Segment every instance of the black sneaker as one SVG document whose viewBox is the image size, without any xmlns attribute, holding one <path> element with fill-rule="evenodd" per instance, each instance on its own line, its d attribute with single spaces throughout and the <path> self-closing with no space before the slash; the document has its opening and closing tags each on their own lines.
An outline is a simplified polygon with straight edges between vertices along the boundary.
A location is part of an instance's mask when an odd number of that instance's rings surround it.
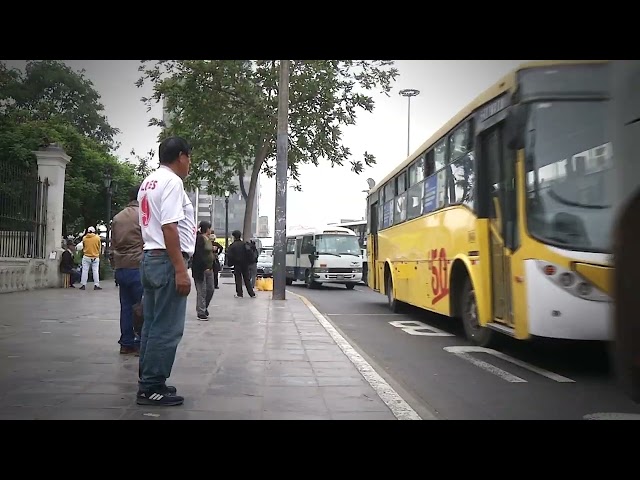
<svg viewBox="0 0 640 480">
<path fill-rule="evenodd" d="M 85 290 L 86 289 L 85 285 L 82 285 L 80 288 L 80 290 Z"/>
<path fill-rule="evenodd" d="M 141 405 L 173 406 L 182 405 L 184 401 L 184 398 L 180 396 L 168 394 L 168 391 L 156 392 L 139 392 L 137 393 L 136 404 Z"/>
<path fill-rule="evenodd" d="M 159 393 L 165 393 L 169 395 L 174 395 L 177 393 L 177 389 L 175 386 L 165 385 L 161 392 Z"/>
<path fill-rule="evenodd" d="M 94 285 L 94 290 L 102 290 L 102 287 L 101 287 Z"/>
</svg>

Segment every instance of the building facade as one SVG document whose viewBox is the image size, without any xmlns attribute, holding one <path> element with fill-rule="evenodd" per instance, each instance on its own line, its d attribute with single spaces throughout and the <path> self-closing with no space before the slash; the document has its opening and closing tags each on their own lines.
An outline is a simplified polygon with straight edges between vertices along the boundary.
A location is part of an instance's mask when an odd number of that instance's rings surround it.
<svg viewBox="0 0 640 480">
<path fill-rule="evenodd" d="M 225 216 L 226 208 L 224 196 L 215 196 L 207 193 L 207 181 L 201 181 L 200 188 L 193 192 L 188 192 L 190 198 L 194 206 L 195 217 L 196 223 L 205 220 L 210 222 L 217 237 L 223 239 L 225 235 Z M 228 211 L 229 220 L 228 227 L 229 238 L 234 230 L 243 230 L 244 217 L 246 204 L 240 192 L 237 178 L 235 184 L 238 191 L 229 196 Z M 260 195 L 260 183 L 258 178 L 258 183 L 256 186 L 256 200 L 254 205 L 250 235 L 255 236 L 258 229 L 258 219 L 259 211 L 258 207 Z M 248 175 L 244 180 L 246 190 L 249 189 L 250 178 Z"/>
<path fill-rule="evenodd" d="M 270 233 L 268 220 L 268 216 L 259 216 L 258 218 L 257 229 L 257 236 L 262 238 L 266 237 L 270 237 Z"/>
</svg>

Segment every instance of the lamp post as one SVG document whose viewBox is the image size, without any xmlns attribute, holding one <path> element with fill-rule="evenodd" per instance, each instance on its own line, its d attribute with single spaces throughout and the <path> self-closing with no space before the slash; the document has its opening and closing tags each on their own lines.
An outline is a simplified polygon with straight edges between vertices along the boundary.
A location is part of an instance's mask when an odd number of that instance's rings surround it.
<svg viewBox="0 0 640 480">
<path fill-rule="evenodd" d="M 415 89 L 403 89 L 398 93 L 402 96 L 407 97 L 408 101 L 408 115 L 407 148 L 407 156 L 409 156 L 410 150 L 409 140 L 410 138 L 410 105 L 411 97 L 419 95 L 420 91 Z"/>
<path fill-rule="evenodd" d="M 230 193 L 229 191 L 225 191 L 224 196 L 225 194 L 225 257 L 224 266 L 228 268 L 228 254 L 227 256 L 229 238 L 228 225 L 229 216 L 228 218 L 229 199 Z"/>
<path fill-rule="evenodd" d="M 117 190 L 117 184 L 113 180 L 110 172 L 106 172 L 104 176 L 104 184 L 107 194 L 107 204 L 106 227 L 105 244 L 104 259 L 106 260 L 105 267 L 105 276 L 111 276 L 112 271 L 111 266 L 109 261 L 110 239 L 111 208 L 112 196 Z"/>
</svg>

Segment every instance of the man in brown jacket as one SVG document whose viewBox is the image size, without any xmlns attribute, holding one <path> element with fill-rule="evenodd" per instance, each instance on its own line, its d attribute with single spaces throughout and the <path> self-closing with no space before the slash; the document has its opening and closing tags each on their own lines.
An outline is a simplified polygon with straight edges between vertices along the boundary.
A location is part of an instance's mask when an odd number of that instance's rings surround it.
<svg viewBox="0 0 640 480">
<path fill-rule="evenodd" d="M 139 269 L 143 254 L 143 242 L 139 220 L 139 208 L 137 197 L 139 185 L 129 191 L 129 204 L 112 219 L 112 244 L 113 260 L 115 271 L 115 279 L 119 286 L 120 304 L 120 324 L 121 334 L 119 342 L 121 354 L 138 354 L 140 347 L 140 339 L 135 335 L 133 325 L 133 306 L 142 300 L 143 290 Z"/>
</svg>

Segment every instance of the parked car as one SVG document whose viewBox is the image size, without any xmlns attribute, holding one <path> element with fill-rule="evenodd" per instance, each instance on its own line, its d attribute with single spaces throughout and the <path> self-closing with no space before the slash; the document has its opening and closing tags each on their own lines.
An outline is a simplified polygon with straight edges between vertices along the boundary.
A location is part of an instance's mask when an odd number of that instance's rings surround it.
<svg viewBox="0 0 640 480">
<path fill-rule="evenodd" d="M 271 277 L 273 276 L 273 256 L 263 253 L 259 255 L 257 265 L 257 275 L 264 278 Z"/>
</svg>

